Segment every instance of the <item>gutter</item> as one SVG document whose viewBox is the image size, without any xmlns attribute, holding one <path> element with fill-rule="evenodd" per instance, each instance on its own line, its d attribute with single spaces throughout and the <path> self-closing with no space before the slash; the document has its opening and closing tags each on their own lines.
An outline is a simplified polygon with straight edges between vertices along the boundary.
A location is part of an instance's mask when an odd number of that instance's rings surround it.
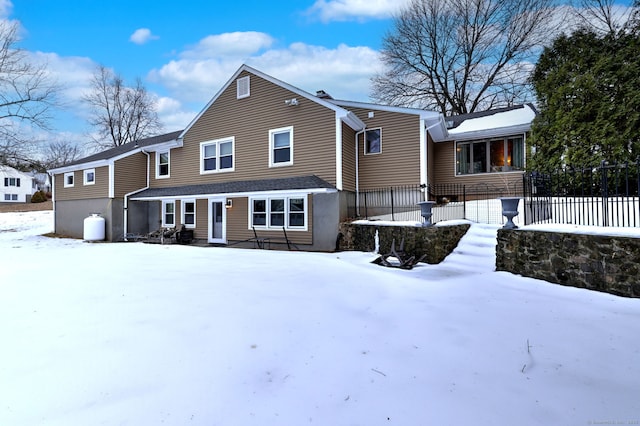
<svg viewBox="0 0 640 426">
<path fill-rule="evenodd" d="M 128 205 L 129 197 L 140 192 L 144 191 L 150 187 L 150 154 L 143 149 L 139 151 L 147 156 L 147 181 L 145 187 L 128 193 L 124 195 L 123 216 L 123 231 L 124 241 L 128 241 L 127 237 L 128 231 Z"/>
</svg>

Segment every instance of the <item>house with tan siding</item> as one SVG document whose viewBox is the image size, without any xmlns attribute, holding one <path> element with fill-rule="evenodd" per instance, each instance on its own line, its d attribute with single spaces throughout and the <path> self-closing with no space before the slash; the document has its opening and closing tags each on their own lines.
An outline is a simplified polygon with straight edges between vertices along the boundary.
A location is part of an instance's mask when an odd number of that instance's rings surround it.
<svg viewBox="0 0 640 426">
<path fill-rule="evenodd" d="M 234 245 L 251 239 L 256 234 L 272 241 L 282 241 L 284 234 L 301 249 L 327 251 L 335 250 L 340 221 L 347 220 L 347 202 L 357 191 L 394 185 L 427 184 L 436 179 L 450 177 L 436 171 L 438 161 L 455 162 L 450 149 L 454 127 L 448 129 L 446 119 L 436 112 L 335 100 L 322 91 L 311 94 L 245 65 L 239 68 L 184 130 L 124 145 L 52 170 L 56 233 L 81 237 L 83 218 L 94 212 L 105 217 L 108 240 L 118 241 L 130 234 L 143 234 L 162 228 L 184 227 L 192 230 L 197 240 L 211 244 Z"/>
</svg>

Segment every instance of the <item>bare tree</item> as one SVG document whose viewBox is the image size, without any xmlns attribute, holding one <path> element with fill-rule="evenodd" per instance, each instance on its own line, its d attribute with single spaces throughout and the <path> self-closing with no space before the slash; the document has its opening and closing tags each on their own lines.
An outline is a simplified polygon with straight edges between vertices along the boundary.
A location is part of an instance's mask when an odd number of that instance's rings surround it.
<svg viewBox="0 0 640 426">
<path fill-rule="evenodd" d="M 157 134 L 162 128 L 158 118 L 153 97 L 147 91 L 139 78 L 134 87 L 127 87 L 120 76 L 103 66 L 99 66 L 94 75 L 91 85 L 91 91 L 83 97 L 83 101 L 91 108 L 90 124 L 96 129 L 98 136 L 93 139 L 96 145 L 101 148 L 115 147 L 150 136 Z"/>
<path fill-rule="evenodd" d="M 45 65 L 37 65 L 31 62 L 24 51 L 16 47 L 18 40 L 18 23 L 0 20 L 0 163 L 14 164 L 27 161 L 35 142 L 24 136 L 22 125 L 44 129 L 48 129 L 49 113 L 56 103 L 57 84 L 48 75 Z"/>
<path fill-rule="evenodd" d="M 576 17 L 579 25 L 592 30 L 598 33 L 607 33 L 614 34 L 623 28 L 629 18 L 629 13 L 625 13 L 627 8 L 619 5 L 615 6 L 615 0 L 575 0 L 574 5 Z"/>
<path fill-rule="evenodd" d="M 548 27 L 554 15 L 553 0 L 413 0 L 395 17 L 393 30 L 383 38 L 381 55 L 387 71 L 374 77 L 372 98 L 379 102 L 400 106 L 411 106 L 437 110 L 446 115 L 468 113 L 524 101 L 528 94 L 527 79 L 535 61 L 534 55 L 548 38 Z"/>
<path fill-rule="evenodd" d="M 63 139 L 60 139 L 49 142 L 43 154 L 43 162 L 42 160 L 43 169 L 50 169 L 62 166 L 78 159 L 82 156 L 83 151 L 76 143 Z"/>
</svg>

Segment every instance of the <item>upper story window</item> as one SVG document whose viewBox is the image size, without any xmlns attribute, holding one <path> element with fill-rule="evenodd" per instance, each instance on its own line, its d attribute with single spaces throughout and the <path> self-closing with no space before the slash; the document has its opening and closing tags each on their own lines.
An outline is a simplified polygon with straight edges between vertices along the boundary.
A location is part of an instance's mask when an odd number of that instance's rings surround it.
<svg viewBox="0 0 640 426">
<path fill-rule="evenodd" d="M 307 229 L 307 200 L 305 196 L 276 196 L 268 198 L 255 198 L 251 199 L 249 209 L 250 227 L 282 229 L 303 230 Z"/>
<path fill-rule="evenodd" d="M 162 201 L 162 227 L 175 227 L 175 201 Z"/>
<path fill-rule="evenodd" d="M 182 213 L 181 222 L 188 228 L 195 228 L 196 220 L 196 205 L 195 200 L 182 200 Z"/>
<path fill-rule="evenodd" d="M 164 152 L 156 152 L 156 178 L 168 178 L 170 175 L 170 154 L 168 150 Z"/>
<path fill-rule="evenodd" d="M 364 152 L 366 155 L 371 154 L 378 154 L 382 152 L 382 132 L 380 128 L 376 129 L 371 129 L 365 130 L 364 136 L 365 138 L 365 150 Z"/>
<path fill-rule="evenodd" d="M 250 96 L 250 76 L 247 76 L 237 79 L 237 99 L 245 98 Z"/>
<path fill-rule="evenodd" d="M 200 143 L 200 173 L 203 174 L 234 170 L 234 137 L 223 139 L 205 142 Z"/>
<path fill-rule="evenodd" d="M 459 142 L 456 145 L 456 174 L 461 175 L 467 174 L 486 173 L 517 171 L 524 169 L 524 139 L 521 135 L 512 137 L 500 138 L 481 141 Z"/>
<path fill-rule="evenodd" d="M 274 129 L 269 131 L 270 148 L 269 155 L 269 167 L 292 165 L 293 163 L 293 127 L 286 127 L 284 128 Z"/>
<path fill-rule="evenodd" d="M 64 187 L 66 188 L 75 186 L 74 185 L 74 172 L 69 172 L 64 174 Z"/>
<path fill-rule="evenodd" d="M 7 187 L 11 186 L 20 187 L 20 178 L 10 177 L 5 177 L 4 180 L 4 186 Z"/>
<path fill-rule="evenodd" d="M 95 169 L 88 169 L 83 171 L 84 181 L 84 185 L 91 185 L 95 184 Z"/>
</svg>

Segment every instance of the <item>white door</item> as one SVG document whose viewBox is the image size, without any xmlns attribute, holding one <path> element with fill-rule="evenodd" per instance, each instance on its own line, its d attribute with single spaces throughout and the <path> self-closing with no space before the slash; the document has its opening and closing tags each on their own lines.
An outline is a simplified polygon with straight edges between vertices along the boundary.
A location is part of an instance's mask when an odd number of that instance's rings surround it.
<svg viewBox="0 0 640 426">
<path fill-rule="evenodd" d="M 209 225 L 208 236 L 208 242 L 213 243 L 221 243 L 226 244 L 226 218 L 225 199 L 210 199 L 209 204 L 208 221 Z"/>
</svg>

